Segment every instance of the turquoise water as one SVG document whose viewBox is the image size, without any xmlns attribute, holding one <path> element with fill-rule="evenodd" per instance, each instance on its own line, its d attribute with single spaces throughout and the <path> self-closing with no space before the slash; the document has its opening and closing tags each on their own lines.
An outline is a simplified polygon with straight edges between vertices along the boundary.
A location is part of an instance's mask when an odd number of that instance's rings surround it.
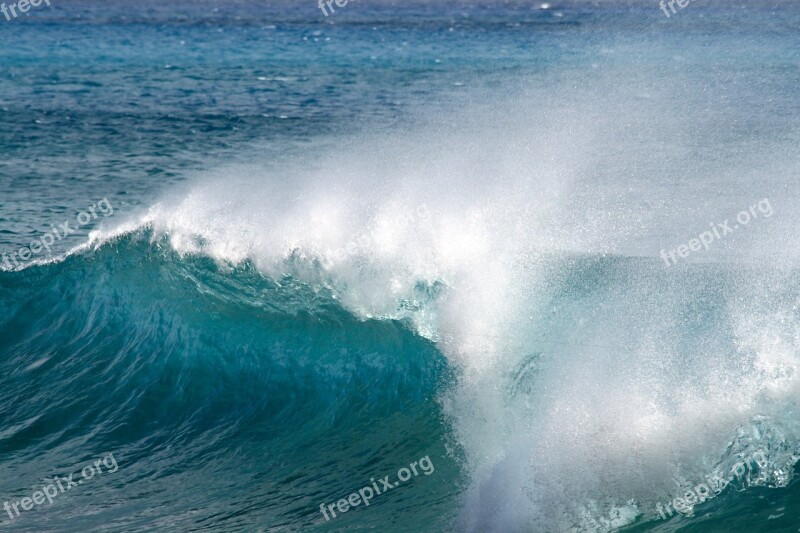
<svg viewBox="0 0 800 533">
<path fill-rule="evenodd" d="M 54 2 L 0 26 L 0 310 L 0 504 L 22 502 L 60 475 L 86 481 L 31 509 L 0 512 L 1 531 L 646 531 L 797 531 L 800 373 L 800 255 L 797 248 L 800 9 L 791 2 L 694 2 L 667 20 L 655 2 L 351 2 L 326 19 L 314 2 Z M 434 467 L 329 520 L 320 510 L 426 457 Z M 748 222 L 667 267 L 661 255 L 751 207 Z M 725 479 L 725 490 L 664 520 L 657 510 L 714 473 Z M 66 222 L 74 231 L 24 261 L 19 254 Z M 81 469 L 110 454 L 120 467 L 85 480 Z M 735 466 L 756 454 L 765 460 L 738 476 Z"/>
</svg>

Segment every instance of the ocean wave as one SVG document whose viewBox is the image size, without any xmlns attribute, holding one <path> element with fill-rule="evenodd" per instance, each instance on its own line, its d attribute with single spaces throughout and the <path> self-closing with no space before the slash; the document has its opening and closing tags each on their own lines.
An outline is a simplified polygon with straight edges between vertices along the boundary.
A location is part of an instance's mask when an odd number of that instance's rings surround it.
<svg viewBox="0 0 800 533">
<path fill-rule="evenodd" d="M 437 481 L 404 491 L 412 501 L 429 501 L 431 493 L 452 491 L 458 475 L 451 459 L 444 459 L 442 416 L 433 398 L 452 383 L 452 376 L 437 349 L 398 320 L 362 320 L 341 307 L 330 288 L 308 284 L 290 276 L 268 278 L 249 265 L 223 269 L 204 257 L 181 257 L 145 227 L 115 237 L 54 262 L 0 274 L 0 298 L 6 311 L 0 323 L 3 352 L 0 362 L 7 387 L 0 409 L 4 422 L 0 450 L 5 457 L 4 495 L 23 497 L 19 486 L 59 468 L 70 468 L 89 449 L 115 453 L 121 472 L 88 490 L 71 491 L 68 516 L 56 504 L 25 518 L 25 526 L 71 529 L 110 513 L 116 526 L 135 531 L 156 522 L 165 530 L 179 530 L 192 523 L 193 505 L 211 509 L 216 527 L 239 529 L 254 521 L 310 527 L 321 520 L 316 509 L 323 499 L 354 482 L 355 473 L 392 471 L 398 455 L 430 454 L 437 462 Z M 125 503 L 114 496 L 114 488 L 131 482 L 138 487 Z M 177 484 L 186 490 L 177 502 L 168 497 Z M 449 512 L 434 505 L 430 515 L 440 521 Z M 376 524 L 385 517 L 378 510 L 372 517 Z M 52 450 L 46 459 L 37 455 L 40 449 Z M 382 453 L 388 445 L 396 450 L 390 457 Z M 6 521 L 0 527 L 19 527 Z"/>
</svg>

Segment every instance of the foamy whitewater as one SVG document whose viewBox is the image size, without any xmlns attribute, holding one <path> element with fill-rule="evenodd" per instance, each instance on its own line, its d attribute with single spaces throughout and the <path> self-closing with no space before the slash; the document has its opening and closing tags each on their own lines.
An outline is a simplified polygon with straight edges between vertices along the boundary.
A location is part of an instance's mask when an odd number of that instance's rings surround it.
<svg viewBox="0 0 800 533">
<path fill-rule="evenodd" d="M 582 55 L 524 72 L 479 81 L 453 95 L 439 88 L 435 100 L 407 96 L 403 121 L 362 122 L 309 136 L 251 139 L 230 158 L 215 158 L 103 222 L 63 255 L 16 271 L 0 272 L 0 300 L 8 311 L 0 326 L 8 397 L 0 409 L 13 423 L 0 430 L 0 474 L 14 474 L 0 488 L 15 494 L 49 473 L 113 450 L 121 466 L 116 478 L 85 493 L 59 505 L 65 513 L 93 505 L 111 529 L 349 530 L 509 532 L 520 531 L 786 531 L 797 527 L 794 472 L 800 452 L 800 257 L 798 243 L 796 59 L 789 52 L 798 35 L 758 36 L 798 18 L 798 10 L 783 5 L 782 22 L 759 10 L 748 20 L 721 6 L 690 6 L 668 24 L 636 2 L 592 8 L 578 2 L 550 7 L 577 24 L 563 28 Z M 429 452 L 437 471 L 328 523 L 318 509 Z M 34 371 L 39 387 L 65 372 L 76 391 L 90 390 L 108 406 L 56 408 L 24 381 Z M 662 518 L 659 509 L 717 472 L 729 486 L 719 494 Z M 737 229 L 670 263 L 663 255 L 727 220 Z M 697 29 L 711 19 L 731 25 L 754 23 L 756 38 L 720 29 L 716 41 Z M 35 413 L 57 418 L 87 445 L 37 426 Z M 49 510 L 23 517 L 40 530 L 67 524 Z M 640 34 L 603 33 L 626 22 L 655 27 Z M 765 459 L 741 477 L 734 470 L 756 452 Z M 63 391 L 57 402 L 90 402 L 90 396 L 73 398 Z M 30 469 L 31 453 L 55 450 Z M 27 527 L 4 518 L 1 528 Z"/>
</svg>

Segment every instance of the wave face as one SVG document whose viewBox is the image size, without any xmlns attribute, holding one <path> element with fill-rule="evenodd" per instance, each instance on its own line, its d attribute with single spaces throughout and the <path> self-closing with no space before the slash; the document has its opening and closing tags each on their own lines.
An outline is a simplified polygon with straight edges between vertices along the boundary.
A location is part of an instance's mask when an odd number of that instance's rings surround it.
<svg viewBox="0 0 800 533">
<path fill-rule="evenodd" d="M 58 263 L 0 274 L 0 300 L 5 311 L 0 326 L 3 354 L 0 364 L 6 386 L 0 409 L 4 427 L 0 453 L 4 457 L 2 487 L 7 498 L 18 501 L 54 475 L 65 475 L 107 453 L 114 453 L 120 471 L 65 494 L 62 501 L 3 524 L 12 530 L 78 531 L 103 523 L 116 530 L 185 530 L 189 527 L 250 531 L 254 523 L 302 529 L 320 521 L 319 505 L 370 482 L 368 477 L 394 473 L 405 462 L 430 454 L 437 474 L 406 488 L 400 507 L 425 505 L 427 511 L 416 513 L 417 519 L 435 525 L 453 512 L 431 502 L 434 495 L 451 493 L 457 474 L 444 452 L 439 409 L 432 398 L 450 382 L 445 363 L 431 343 L 416 336 L 400 322 L 359 320 L 340 306 L 332 292 L 288 277 L 269 280 L 247 265 L 224 271 L 205 258 L 182 258 L 146 232 L 138 232 Z M 378 525 L 389 518 L 379 504 L 361 523 Z"/>
</svg>

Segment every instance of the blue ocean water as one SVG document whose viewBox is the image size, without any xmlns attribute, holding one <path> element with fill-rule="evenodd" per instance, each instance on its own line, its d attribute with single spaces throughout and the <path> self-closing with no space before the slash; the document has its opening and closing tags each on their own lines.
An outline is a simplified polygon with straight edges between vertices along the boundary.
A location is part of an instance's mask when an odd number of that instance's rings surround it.
<svg viewBox="0 0 800 533">
<path fill-rule="evenodd" d="M 799 531 L 800 490 L 794 476 L 800 452 L 800 342 L 798 226 L 800 7 L 793 2 L 693 2 L 667 19 L 656 1 L 352 1 L 327 17 L 313 1 L 140 2 L 54 0 L 0 26 L 0 503 L 18 503 L 50 483 L 112 454 L 119 466 L 28 510 L 0 512 L 1 531 L 675 531 Z M 436 467 L 330 520 L 319 510 L 425 457 Z M 717 495 L 663 519 L 658 511 L 716 471 L 728 486 Z M 737 228 L 670 264 L 662 256 L 725 221 Z M 735 467 L 760 451 L 765 460 L 740 475 Z"/>
</svg>

